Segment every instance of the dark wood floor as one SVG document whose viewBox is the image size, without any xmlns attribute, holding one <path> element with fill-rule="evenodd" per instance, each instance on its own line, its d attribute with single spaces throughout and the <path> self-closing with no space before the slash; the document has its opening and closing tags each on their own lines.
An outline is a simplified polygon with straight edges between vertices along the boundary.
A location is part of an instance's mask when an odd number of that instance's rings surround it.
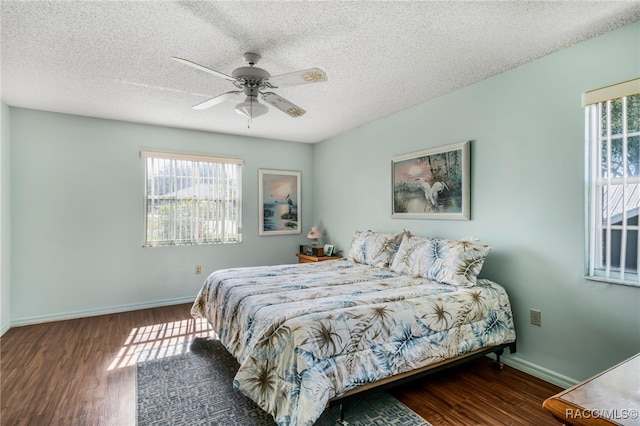
<svg viewBox="0 0 640 426">
<path fill-rule="evenodd" d="M 1 392 L 0 425 L 107 425 L 122 426 L 135 424 L 135 399 L 134 354 L 142 350 L 171 348 L 183 341 L 209 333 L 205 322 L 194 320 L 189 314 L 190 304 L 174 306 L 13 328 L 0 338 L 1 366 L 0 370 Z M 489 359 L 483 358 L 391 392 L 399 399 L 434 425 L 558 425 L 541 406 L 544 399 L 561 390 L 557 387 L 508 367 L 499 372 L 491 368 Z"/>
<path fill-rule="evenodd" d="M 433 375 L 390 393 L 435 426 L 484 425 L 544 425 L 557 426 L 561 425 L 541 406 L 544 400 L 563 389 L 507 366 L 500 372 L 493 368 L 491 359 L 484 357 Z"/>
</svg>

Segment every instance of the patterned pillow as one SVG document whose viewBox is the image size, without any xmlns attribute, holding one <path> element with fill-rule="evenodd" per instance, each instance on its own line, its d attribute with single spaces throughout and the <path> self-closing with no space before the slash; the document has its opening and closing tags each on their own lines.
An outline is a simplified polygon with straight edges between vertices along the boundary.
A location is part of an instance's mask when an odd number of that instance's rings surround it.
<svg viewBox="0 0 640 426">
<path fill-rule="evenodd" d="M 478 276 L 486 257 L 490 250 L 489 246 L 481 244 L 471 239 L 461 240 L 451 240 L 412 236 L 404 236 L 396 255 L 389 269 L 394 272 L 424 278 L 442 283 L 460 286 L 472 286 L 476 284 Z"/>
<path fill-rule="evenodd" d="M 411 236 L 404 236 L 392 263 L 389 270 L 396 273 L 418 277 L 424 277 L 428 268 L 432 264 L 428 262 L 432 239 L 427 237 Z"/>
<path fill-rule="evenodd" d="M 372 266 L 379 267 L 388 267 L 393 259 L 394 256 L 405 232 L 397 233 L 380 233 L 367 230 L 369 231 L 355 231 L 347 257 L 347 260 Z"/>
</svg>

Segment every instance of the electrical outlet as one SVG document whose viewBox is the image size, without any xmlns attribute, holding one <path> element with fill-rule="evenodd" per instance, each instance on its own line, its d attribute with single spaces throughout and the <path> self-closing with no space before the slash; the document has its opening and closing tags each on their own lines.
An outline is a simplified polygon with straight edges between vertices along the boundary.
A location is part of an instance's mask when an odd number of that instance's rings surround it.
<svg viewBox="0 0 640 426">
<path fill-rule="evenodd" d="M 530 321 L 532 325 L 541 326 L 541 310 L 531 309 L 530 312 Z"/>
<path fill-rule="evenodd" d="M 195 274 L 198 275 L 202 273 L 201 265 L 196 265 L 195 268 Z"/>
</svg>

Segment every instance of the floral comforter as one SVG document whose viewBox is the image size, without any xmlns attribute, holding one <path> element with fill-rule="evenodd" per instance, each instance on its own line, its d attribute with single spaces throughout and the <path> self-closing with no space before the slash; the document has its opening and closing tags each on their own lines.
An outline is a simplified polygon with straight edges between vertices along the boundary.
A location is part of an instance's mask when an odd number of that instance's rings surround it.
<svg viewBox="0 0 640 426">
<path fill-rule="evenodd" d="M 234 387 L 249 397 L 272 416 L 279 425 L 311 425 L 322 413 L 329 399 L 357 386 L 437 362 L 484 347 L 515 341 L 515 331 L 508 296 L 502 287 L 488 280 L 481 279 L 473 287 L 458 287 L 393 273 L 388 270 L 341 260 L 312 263 L 219 270 L 208 277 L 195 301 L 191 312 L 193 316 L 206 318 L 228 351 L 238 360 L 240 367 L 234 379 Z"/>
</svg>

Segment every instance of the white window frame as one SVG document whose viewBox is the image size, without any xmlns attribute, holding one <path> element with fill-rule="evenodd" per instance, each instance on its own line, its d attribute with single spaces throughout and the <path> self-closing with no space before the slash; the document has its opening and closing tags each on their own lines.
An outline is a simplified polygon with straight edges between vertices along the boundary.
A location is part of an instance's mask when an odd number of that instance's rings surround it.
<svg viewBox="0 0 640 426">
<path fill-rule="evenodd" d="M 628 156 L 627 151 L 629 138 L 640 136 L 640 131 L 629 132 L 627 120 L 627 97 L 640 93 L 640 78 L 584 93 L 582 99 L 585 112 L 586 162 L 586 198 L 587 202 L 586 223 L 587 246 L 586 256 L 586 279 L 640 287 L 639 259 L 636 260 L 635 270 L 626 267 L 627 249 L 635 250 L 640 257 L 640 238 L 637 237 L 637 247 L 628 247 L 627 242 L 628 231 L 640 233 L 639 226 L 628 224 L 628 212 L 638 208 L 637 194 L 640 190 L 640 175 L 627 175 Z M 611 101 L 622 98 L 622 134 L 613 135 L 611 131 Z M 623 176 L 612 176 L 611 147 L 613 142 L 622 143 Z M 612 265 L 612 231 L 620 231 L 620 240 L 619 265 Z M 621 226 L 612 222 L 612 216 L 620 209 Z M 603 173 L 602 162 L 602 149 L 607 151 L 607 165 Z M 607 128 L 606 134 L 602 135 L 603 123 Z M 604 113 L 606 122 L 601 121 Z"/>
<path fill-rule="evenodd" d="M 199 245 L 238 243 L 242 241 L 242 168 L 244 161 L 239 158 L 235 158 L 151 151 L 141 151 L 139 156 L 143 159 L 144 179 L 144 224 L 143 247 Z M 162 188 L 155 185 L 161 173 L 168 187 Z M 184 169 L 192 171 L 187 175 L 178 175 Z M 155 178 L 149 182 L 149 177 Z M 234 207 L 228 208 L 231 203 Z"/>
</svg>

